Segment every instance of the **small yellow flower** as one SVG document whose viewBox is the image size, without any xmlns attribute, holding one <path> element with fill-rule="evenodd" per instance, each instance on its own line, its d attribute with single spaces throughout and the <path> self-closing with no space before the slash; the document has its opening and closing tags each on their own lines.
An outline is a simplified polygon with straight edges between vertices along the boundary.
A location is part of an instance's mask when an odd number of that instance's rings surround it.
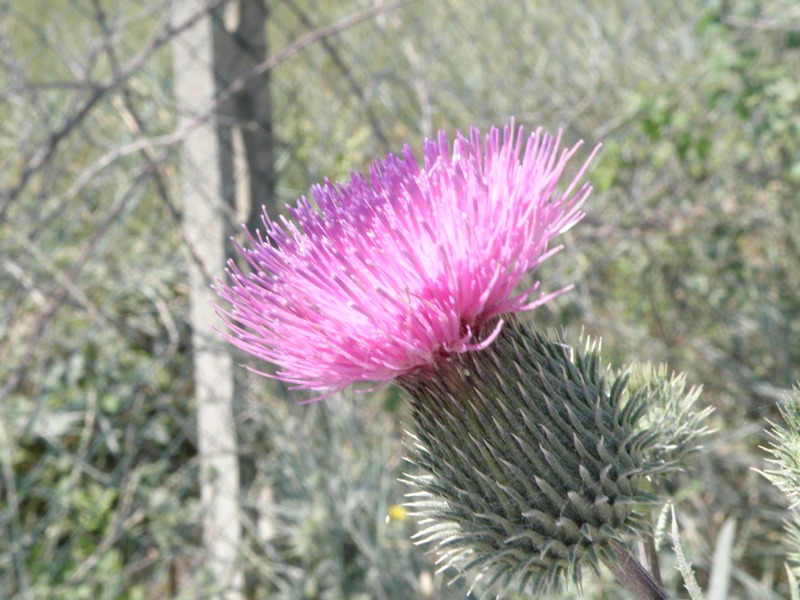
<svg viewBox="0 0 800 600">
<path fill-rule="evenodd" d="M 397 505 L 391 505 L 388 509 L 386 518 L 386 522 L 393 521 L 397 521 L 404 520 L 407 515 L 407 511 L 403 506 Z"/>
</svg>

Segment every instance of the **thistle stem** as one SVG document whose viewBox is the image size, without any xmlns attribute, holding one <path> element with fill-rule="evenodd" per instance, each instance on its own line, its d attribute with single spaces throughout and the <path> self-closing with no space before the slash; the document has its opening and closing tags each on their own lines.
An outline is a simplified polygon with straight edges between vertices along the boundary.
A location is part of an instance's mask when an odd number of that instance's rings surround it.
<svg viewBox="0 0 800 600">
<path fill-rule="evenodd" d="M 658 552 L 656 548 L 654 539 L 652 535 L 648 535 L 643 542 L 646 565 L 655 580 L 659 585 L 663 585 L 658 558 Z"/>
<path fill-rule="evenodd" d="M 612 540 L 610 543 L 615 556 L 604 556 L 603 562 L 612 572 L 620 583 L 627 589 L 636 600 L 668 600 L 669 596 L 665 590 L 634 556 L 633 557 L 621 543 Z"/>
</svg>

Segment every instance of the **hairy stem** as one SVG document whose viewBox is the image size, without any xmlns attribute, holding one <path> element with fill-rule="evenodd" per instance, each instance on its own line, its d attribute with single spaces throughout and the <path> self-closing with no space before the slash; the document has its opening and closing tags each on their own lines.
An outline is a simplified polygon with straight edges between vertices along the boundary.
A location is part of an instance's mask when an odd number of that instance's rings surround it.
<svg viewBox="0 0 800 600">
<path fill-rule="evenodd" d="M 636 600 L 668 600 L 669 596 L 665 590 L 656 580 L 628 550 L 620 543 L 612 540 L 610 543 L 615 556 L 605 556 L 602 561 L 614 574 L 619 582 L 627 589 Z"/>
<path fill-rule="evenodd" d="M 652 535 L 648 535 L 643 542 L 645 558 L 648 568 L 654 579 L 659 585 L 663 585 L 658 558 L 658 552 L 655 545 L 655 541 Z"/>
</svg>

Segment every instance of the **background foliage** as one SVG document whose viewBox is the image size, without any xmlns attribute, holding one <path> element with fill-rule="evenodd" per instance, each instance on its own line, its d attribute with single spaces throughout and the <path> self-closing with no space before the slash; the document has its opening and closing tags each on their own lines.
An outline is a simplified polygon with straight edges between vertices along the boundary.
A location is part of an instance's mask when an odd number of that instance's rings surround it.
<svg viewBox="0 0 800 600">
<path fill-rule="evenodd" d="M 535 313 L 536 322 L 602 337 L 605 357 L 618 366 L 637 359 L 665 363 L 705 388 L 699 403 L 715 408 L 709 451 L 674 483 L 683 544 L 702 586 L 706 586 L 716 539 L 725 520 L 736 522 L 730 598 L 780 598 L 788 595 L 782 522 L 789 515 L 786 498 L 754 469 L 766 467 L 766 432 L 800 375 L 800 80 L 800 10 L 789 0 L 662 3 L 606 0 L 591 3 L 419 0 L 313 42 L 271 70 L 278 201 L 291 203 L 321 177 L 341 178 L 407 141 L 416 149 L 437 130 L 506 123 L 511 115 L 529 127 L 563 128 L 567 143 L 605 144 L 590 178 L 596 187 L 586 221 L 569 233 L 566 249 L 539 272 L 549 290 L 574 281 L 578 289 Z M 189 254 L 180 234 L 176 123 L 170 36 L 159 36 L 170 2 L 119 3 L 96 0 L 3 1 L 0 8 L 0 416 L 0 598 L 202 598 L 208 580 L 202 570 L 186 277 Z M 332 399 L 310 407 L 277 400 L 266 381 L 243 375 L 239 409 L 242 463 L 252 482 L 240 495 L 251 516 L 243 554 L 252 598 L 460 598 L 466 594 L 410 543 L 413 522 L 385 519 L 390 506 L 401 503 L 403 401 L 396 390 Z M 269 1 L 268 41 L 273 53 L 369 4 L 325 0 Z M 671 553 L 665 549 L 662 568 L 669 587 L 684 597 Z M 594 597 L 617 597 L 611 585 Z"/>
</svg>

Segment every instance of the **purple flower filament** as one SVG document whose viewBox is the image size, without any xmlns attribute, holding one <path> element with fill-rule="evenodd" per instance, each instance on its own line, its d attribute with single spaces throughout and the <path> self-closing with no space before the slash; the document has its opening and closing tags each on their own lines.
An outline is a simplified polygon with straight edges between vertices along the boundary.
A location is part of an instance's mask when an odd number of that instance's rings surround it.
<svg viewBox="0 0 800 600">
<path fill-rule="evenodd" d="M 563 192 L 556 190 L 560 177 L 580 145 L 559 152 L 560 139 L 538 130 L 525 140 L 521 126 L 515 137 L 513 122 L 501 132 L 493 127 L 483 145 L 480 132 L 473 128 L 468 139 L 458 133 L 451 149 L 445 132 L 424 145 L 424 165 L 421 169 L 408 145 L 399 157 L 391 155 L 371 166 L 368 177 L 354 172 L 347 183 L 334 184 L 327 180 L 311 189 L 316 207 L 304 196 L 289 212 L 293 220 L 263 216 L 264 232 L 248 233 L 249 245 L 238 249 L 253 268 L 246 274 L 231 261 L 228 269 L 229 283 L 220 282 L 216 291 L 230 306 L 219 310 L 229 329 L 226 339 L 246 352 L 279 366 L 274 377 L 299 387 L 329 394 L 361 381 L 384 383 L 419 368 L 433 368 L 443 356 L 480 349 L 490 343 L 503 325 L 502 315 L 534 309 L 568 289 L 535 295 L 540 284 L 515 292 L 525 277 L 561 248 L 549 242 L 584 217 L 580 209 L 592 188 L 580 181 L 596 149 Z"/>
</svg>

